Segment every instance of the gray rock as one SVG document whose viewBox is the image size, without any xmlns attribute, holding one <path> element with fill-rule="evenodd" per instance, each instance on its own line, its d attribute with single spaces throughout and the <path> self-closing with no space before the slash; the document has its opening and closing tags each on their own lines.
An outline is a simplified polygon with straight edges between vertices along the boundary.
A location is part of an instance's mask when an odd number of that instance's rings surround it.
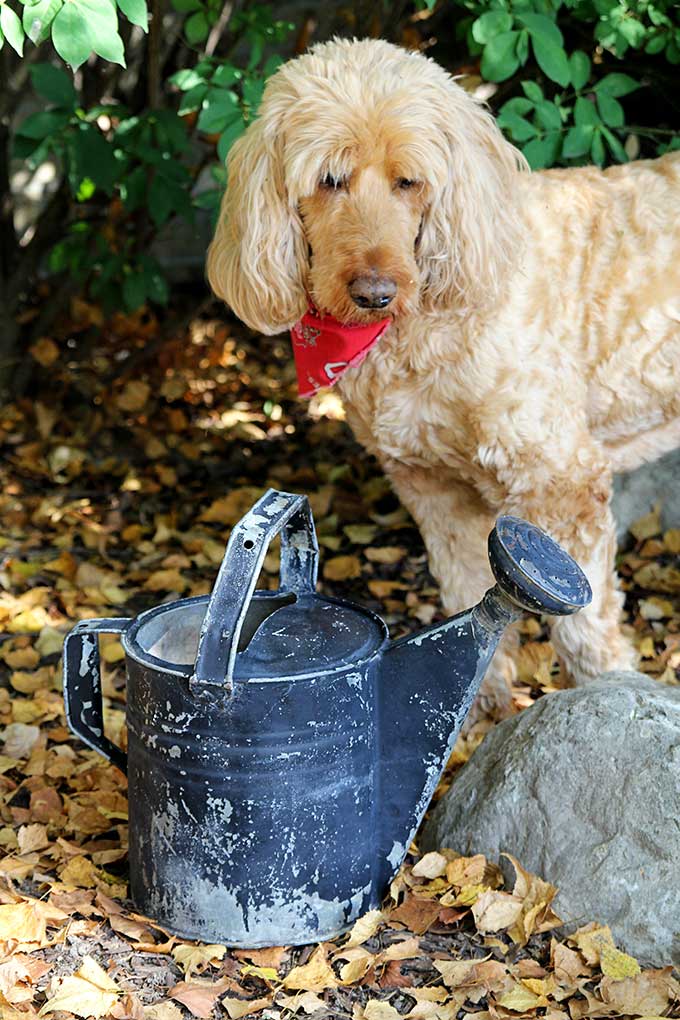
<svg viewBox="0 0 680 1020">
<path fill-rule="evenodd" d="M 657 502 L 661 503 L 663 528 L 680 527 L 680 448 L 629 473 L 616 476 L 614 482 L 613 511 L 617 524 L 617 530 L 619 541 L 623 540 L 630 525 L 650 511 Z"/>
<path fill-rule="evenodd" d="M 465 854 L 481 852 L 496 861 L 502 852 L 512 853 L 524 867 L 560 887 L 555 910 L 564 920 L 579 925 L 592 921 L 609 924 L 619 946 L 648 965 L 680 964 L 680 687 L 668 687 L 636 673 L 609 673 L 588 687 L 552 693 L 490 732 L 435 809 L 420 841 L 422 849 L 448 847 Z"/>
</svg>

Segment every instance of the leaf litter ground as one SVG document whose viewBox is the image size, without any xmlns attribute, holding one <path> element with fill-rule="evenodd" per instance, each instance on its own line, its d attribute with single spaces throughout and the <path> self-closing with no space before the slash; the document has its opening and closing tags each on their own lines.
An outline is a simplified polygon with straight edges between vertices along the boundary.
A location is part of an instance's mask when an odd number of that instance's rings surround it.
<svg viewBox="0 0 680 1020">
<path fill-rule="evenodd" d="M 563 925 L 550 906 L 557 890 L 513 861 L 516 882 L 508 887 L 496 862 L 446 849 L 420 857 L 415 846 L 382 908 L 361 918 L 350 934 L 318 946 L 249 951 L 183 942 L 136 914 L 126 896 L 127 801 L 124 776 L 72 738 L 65 724 L 60 679 L 62 637 L 77 620 L 94 616 L 131 616 L 161 601 L 209 592 L 231 527 L 269 484 L 310 494 L 322 549 L 322 591 L 357 600 L 384 615 L 395 637 L 440 618 L 440 610 L 420 536 L 371 458 L 354 443 L 334 394 L 299 403 L 287 341 L 263 340 L 214 318 L 202 318 L 168 338 L 153 316 L 122 317 L 103 324 L 97 309 L 75 300 L 58 333 L 33 345 L 37 381 L 32 398 L 7 405 L 1 413 L 0 654 L 3 678 L 0 688 L 0 1016 L 5 1020 L 75 1016 L 125 1019 L 338 1017 L 362 1020 L 533 1017 L 562 1018 L 679 1016 L 680 988 L 671 969 L 645 970 L 615 947 L 608 929 L 593 922 L 576 930 Z M 680 531 L 662 533 L 657 512 L 637 523 L 619 563 L 627 596 L 627 624 L 641 653 L 642 669 L 663 683 L 677 684 L 680 672 Z M 561 684 L 552 649 L 539 621 L 525 622 L 514 708 L 521 710 Z M 107 734 L 125 745 L 123 651 L 115 637 L 102 640 Z M 459 740 L 437 795 L 441 795 L 494 722 L 481 716 Z M 272 549 L 259 585 L 275 588 L 278 563 Z"/>
</svg>

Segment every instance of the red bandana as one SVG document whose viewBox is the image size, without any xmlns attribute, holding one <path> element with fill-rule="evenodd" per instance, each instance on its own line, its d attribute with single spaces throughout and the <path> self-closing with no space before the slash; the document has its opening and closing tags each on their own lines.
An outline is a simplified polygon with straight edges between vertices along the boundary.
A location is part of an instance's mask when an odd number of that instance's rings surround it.
<svg viewBox="0 0 680 1020">
<path fill-rule="evenodd" d="M 345 324 L 330 315 L 324 314 L 311 307 L 291 330 L 292 341 L 298 380 L 299 396 L 310 397 L 320 388 L 332 386 L 347 369 L 360 363 L 391 323 L 391 319 L 387 318 L 368 324 Z"/>
</svg>

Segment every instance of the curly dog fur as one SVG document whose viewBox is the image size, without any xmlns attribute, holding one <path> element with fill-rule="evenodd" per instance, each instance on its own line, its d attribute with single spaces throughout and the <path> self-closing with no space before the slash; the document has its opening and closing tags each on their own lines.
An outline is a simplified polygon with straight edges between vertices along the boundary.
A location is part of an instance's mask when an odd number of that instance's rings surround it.
<svg viewBox="0 0 680 1020">
<path fill-rule="evenodd" d="M 491 581 L 485 550 L 487 536 L 498 513 L 510 512 L 537 522 L 567 547 L 583 566 L 595 591 L 591 607 L 573 617 L 552 620 L 553 644 L 572 683 L 583 683 L 605 670 L 633 665 L 633 650 L 620 628 L 621 597 L 615 575 L 615 531 L 610 505 L 612 472 L 636 466 L 680 444 L 680 153 L 601 171 L 593 167 L 530 173 L 521 154 L 504 139 L 491 115 L 432 60 L 381 41 L 331 41 L 282 66 L 267 84 L 259 116 L 229 153 L 229 184 L 207 263 L 211 286 L 248 325 L 269 335 L 289 328 L 304 313 L 310 295 L 317 306 L 343 320 L 364 322 L 390 314 L 393 324 L 361 365 L 346 372 L 339 384 L 351 426 L 364 446 L 376 455 L 422 532 L 447 612 L 455 613 L 479 597 Z M 398 290 L 387 310 L 357 308 L 347 289 L 356 277 L 393 280 Z M 513 667 L 510 643 L 496 658 L 492 697 L 504 703 Z"/>
</svg>

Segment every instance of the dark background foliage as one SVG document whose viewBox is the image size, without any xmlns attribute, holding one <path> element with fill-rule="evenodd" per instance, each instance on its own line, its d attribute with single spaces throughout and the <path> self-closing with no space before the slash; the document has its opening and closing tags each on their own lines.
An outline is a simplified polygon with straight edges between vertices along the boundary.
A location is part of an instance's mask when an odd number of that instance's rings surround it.
<svg viewBox="0 0 680 1020">
<path fill-rule="evenodd" d="M 433 0 L 391 3 L 360 0 L 309 6 L 303 0 L 268 6 L 248 0 L 148 0 L 56 0 L 3 0 L 0 13 L 0 386 L 13 392 L 26 391 L 37 364 L 26 355 L 75 297 L 94 302 L 104 314 L 172 304 L 169 329 L 188 319 L 208 297 L 202 274 L 202 258 L 225 179 L 224 160 L 230 146 L 256 114 L 265 80 L 283 60 L 332 35 L 383 37 L 431 55 L 492 106 L 503 129 L 535 168 L 623 162 L 631 158 L 655 156 L 680 145 L 680 5 L 669 0 Z"/>
</svg>

